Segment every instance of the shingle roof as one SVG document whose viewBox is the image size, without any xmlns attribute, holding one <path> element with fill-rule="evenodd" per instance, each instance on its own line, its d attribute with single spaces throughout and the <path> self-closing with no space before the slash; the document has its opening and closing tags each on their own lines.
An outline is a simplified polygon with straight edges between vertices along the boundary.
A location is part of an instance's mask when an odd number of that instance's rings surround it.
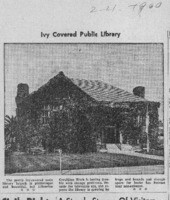
<svg viewBox="0 0 170 200">
<path fill-rule="evenodd" d="M 94 80 L 75 79 L 71 78 L 71 81 L 80 88 L 86 93 L 96 100 L 99 101 L 118 103 L 121 102 L 146 102 L 147 100 L 143 98 L 137 96 L 131 93 L 103 82 L 102 81 Z"/>
<path fill-rule="evenodd" d="M 146 99 L 139 97 L 131 93 L 119 88 L 115 87 L 111 85 L 98 80 L 94 80 L 76 79 L 70 78 L 66 76 L 65 76 L 63 72 L 60 72 L 60 73 L 48 81 L 47 83 L 42 86 L 36 91 L 35 91 L 28 96 L 30 97 L 35 95 L 39 92 L 41 92 L 45 89 L 49 90 L 51 84 L 56 84 L 56 87 L 57 89 L 58 81 L 63 80 L 65 80 L 72 83 L 77 86 L 83 91 L 95 100 L 99 102 L 106 103 L 114 103 L 133 102 L 148 102 Z"/>
</svg>

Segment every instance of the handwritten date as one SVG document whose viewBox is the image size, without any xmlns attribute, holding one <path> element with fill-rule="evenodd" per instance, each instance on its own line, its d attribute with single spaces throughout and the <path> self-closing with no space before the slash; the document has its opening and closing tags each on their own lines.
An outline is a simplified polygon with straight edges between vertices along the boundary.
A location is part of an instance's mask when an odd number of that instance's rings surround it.
<svg viewBox="0 0 170 200">
<path fill-rule="evenodd" d="M 149 10 L 153 9 L 157 9 L 161 7 L 162 6 L 162 2 L 153 3 L 143 2 L 141 3 L 137 3 L 130 5 L 127 6 L 127 7 L 132 9 L 132 11 L 137 11 L 138 15 L 142 15 L 141 14 L 144 9 L 149 9 Z M 100 8 L 100 9 L 95 6 L 92 6 L 90 12 L 91 13 L 102 12 L 106 11 L 104 12 L 112 12 L 116 11 L 116 9 L 120 11 L 120 9 L 117 9 L 118 5 L 116 4 L 112 5 L 113 6 L 109 5 L 105 6 L 107 7 Z"/>
<path fill-rule="evenodd" d="M 163 2 L 154 3 L 156 4 L 152 3 L 148 4 L 147 2 L 144 2 L 140 4 L 135 4 L 127 6 L 130 7 L 133 9 L 134 12 L 136 8 L 138 10 L 138 14 L 142 14 L 140 13 L 145 9 L 143 8 L 154 9 L 155 8 L 156 9 L 161 7 L 162 3 Z"/>
</svg>

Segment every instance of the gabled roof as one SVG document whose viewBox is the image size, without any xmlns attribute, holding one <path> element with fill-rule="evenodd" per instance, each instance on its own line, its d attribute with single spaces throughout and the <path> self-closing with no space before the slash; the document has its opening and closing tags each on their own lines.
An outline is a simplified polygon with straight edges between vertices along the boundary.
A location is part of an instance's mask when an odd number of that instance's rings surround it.
<svg viewBox="0 0 170 200">
<path fill-rule="evenodd" d="M 131 102 L 147 102 L 147 100 L 143 98 L 137 96 L 131 93 L 103 82 L 98 80 L 93 80 L 77 79 L 69 78 L 66 76 L 65 76 L 63 72 L 59 72 L 59 74 L 58 74 L 51 79 L 45 84 L 42 86 L 36 91 L 29 95 L 29 97 L 32 97 L 36 95 L 36 96 L 43 92 L 44 93 L 45 91 L 49 91 L 52 85 L 53 91 L 53 89 L 57 89 L 59 82 L 62 80 L 66 82 L 71 84 L 71 83 L 76 86 L 81 90 L 91 97 L 93 99 L 98 102 L 105 103 L 112 103 Z"/>
<path fill-rule="evenodd" d="M 93 98 L 98 101 L 101 102 L 101 101 L 106 102 L 120 103 L 123 102 L 147 102 L 147 100 L 143 98 L 137 96 L 131 93 L 103 82 L 102 81 L 94 80 L 75 79 L 71 78 L 71 81 L 80 88 L 86 93 Z"/>
</svg>

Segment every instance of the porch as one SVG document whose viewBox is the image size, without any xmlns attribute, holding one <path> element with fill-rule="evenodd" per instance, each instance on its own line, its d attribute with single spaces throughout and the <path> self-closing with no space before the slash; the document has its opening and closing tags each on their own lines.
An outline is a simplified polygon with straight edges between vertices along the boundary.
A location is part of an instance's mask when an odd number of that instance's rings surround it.
<svg viewBox="0 0 170 200">
<path fill-rule="evenodd" d="M 139 141 L 138 141 L 136 145 L 132 145 L 128 143 L 130 142 L 124 138 L 122 133 L 116 125 L 114 126 L 106 126 L 102 128 L 101 135 L 101 140 L 98 140 L 97 147 L 98 147 L 98 151 L 101 152 L 115 153 L 118 152 L 139 152 L 142 150 L 140 146 Z"/>
</svg>

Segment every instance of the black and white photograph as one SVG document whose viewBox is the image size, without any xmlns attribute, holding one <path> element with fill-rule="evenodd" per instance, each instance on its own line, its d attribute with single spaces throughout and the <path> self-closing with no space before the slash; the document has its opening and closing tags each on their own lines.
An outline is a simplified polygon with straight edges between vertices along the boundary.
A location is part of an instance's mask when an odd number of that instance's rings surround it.
<svg viewBox="0 0 170 200">
<path fill-rule="evenodd" d="M 5 110 L 4 123 L 5 162 L 4 171 L 5 175 L 113 175 L 146 174 L 164 174 L 164 105 L 164 48 L 163 43 L 5 43 L 4 48 L 4 106 Z"/>
</svg>

